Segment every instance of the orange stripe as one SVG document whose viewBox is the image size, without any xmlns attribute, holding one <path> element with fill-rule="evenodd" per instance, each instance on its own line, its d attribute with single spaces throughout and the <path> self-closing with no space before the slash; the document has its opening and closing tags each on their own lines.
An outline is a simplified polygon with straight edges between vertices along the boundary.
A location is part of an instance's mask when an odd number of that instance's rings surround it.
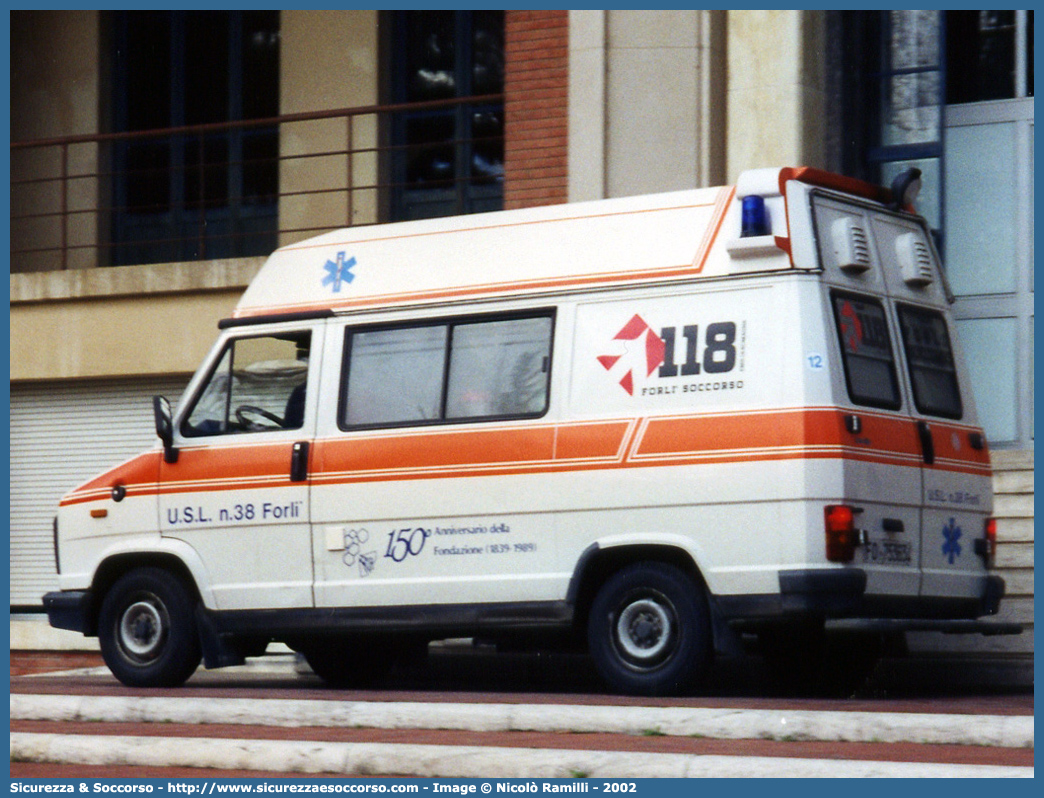
<svg viewBox="0 0 1044 798">
<path fill-rule="evenodd" d="M 603 219 L 708 207 L 711 203 L 704 202 L 687 205 L 667 205 L 658 207 L 616 211 L 564 217 L 511 222 L 444 229 L 431 230 L 424 232 L 409 232 L 405 234 L 363 238 L 346 238 L 340 241 L 324 241 L 320 243 L 302 242 L 285 246 L 278 250 L 283 252 L 330 248 L 366 243 L 373 243 L 474 232 L 578 221 L 588 219 Z M 721 202 L 719 197 L 715 202 Z"/>
<path fill-rule="evenodd" d="M 270 443 L 257 445 L 235 445 L 230 440 L 230 446 L 218 447 L 182 448 L 176 464 L 163 464 L 162 473 L 164 481 L 172 480 L 183 482 L 209 480 L 219 477 L 242 479 L 268 478 L 278 475 L 289 477 L 293 444 L 289 442 Z"/>
<path fill-rule="evenodd" d="M 632 422 L 621 421 L 603 423 L 563 425 L 558 428 L 556 442 L 555 461 L 564 461 L 624 459 L 625 454 L 624 441 Z"/>
<path fill-rule="evenodd" d="M 128 496 L 150 495 L 156 492 L 159 479 L 159 471 L 161 456 L 160 451 L 151 451 L 142 454 L 91 480 L 76 488 L 60 501 L 60 507 L 83 502 L 110 498 L 112 488 L 119 484 L 125 486 Z"/>
<path fill-rule="evenodd" d="M 845 412 L 835 408 L 805 408 L 732 414 L 624 419 L 576 423 L 391 432 L 368 436 L 362 434 L 315 441 L 313 447 L 311 481 L 317 484 L 562 472 L 566 471 L 805 459 L 836 459 L 913 467 L 923 466 L 919 440 L 913 419 L 861 412 L 862 431 L 854 436 L 844 428 Z M 289 486 L 291 443 L 182 450 L 177 465 L 162 465 L 163 485 L 158 485 L 160 453 L 152 451 L 82 486 L 61 501 L 63 505 L 106 499 L 113 484 L 126 484 L 129 494 L 179 493 Z M 974 428 L 951 424 L 933 424 L 937 458 L 934 471 L 990 475 L 989 451 L 972 449 L 967 437 Z"/>
<path fill-rule="evenodd" d="M 704 265 L 719 232 L 735 193 L 735 187 L 728 187 L 719 191 L 711 221 L 699 246 L 692 265 L 696 273 L 701 273 Z"/>
<path fill-rule="evenodd" d="M 390 470 L 439 469 L 467 467 L 502 466 L 552 462 L 554 456 L 555 428 L 550 425 L 507 430 L 497 429 L 445 432 L 425 434 L 388 435 L 372 438 L 356 438 L 339 441 L 317 441 L 315 463 L 318 474 Z"/>
<path fill-rule="evenodd" d="M 262 307 L 233 311 L 233 319 L 301 311 L 324 310 L 340 311 L 394 304 L 404 304 L 499 294 L 524 293 L 540 290 L 568 289 L 615 283 L 688 277 L 697 275 L 702 267 L 702 262 L 698 269 L 688 264 L 653 270 L 596 274 L 580 278 L 548 278 L 539 280 L 460 287 L 414 292 L 405 292 L 331 302 L 310 302 L 279 306 L 266 305 Z"/>
</svg>

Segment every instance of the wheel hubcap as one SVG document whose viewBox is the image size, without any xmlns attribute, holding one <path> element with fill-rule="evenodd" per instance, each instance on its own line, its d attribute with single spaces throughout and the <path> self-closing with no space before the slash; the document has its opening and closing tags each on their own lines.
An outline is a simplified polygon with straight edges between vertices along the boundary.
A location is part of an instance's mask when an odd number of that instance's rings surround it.
<svg viewBox="0 0 1044 798">
<path fill-rule="evenodd" d="M 652 665 L 659 661 L 672 643 L 673 633 L 672 617 L 668 609 L 652 598 L 644 598 L 631 602 L 621 611 L 616 624 L 616 637 L 622 652 L 629 660 L 640 665 Z"/>
<path fill-rule="evenodd" d="M 133 658 L 142 661 L 153 659 L 157 656 L 165 638 L 166 632 L 162 616 L 158 607 L 150 601 L 142 600 L 134 603 L 127 608 L 120 621 L 119 636 L 122 648 Z"/>
</svg>

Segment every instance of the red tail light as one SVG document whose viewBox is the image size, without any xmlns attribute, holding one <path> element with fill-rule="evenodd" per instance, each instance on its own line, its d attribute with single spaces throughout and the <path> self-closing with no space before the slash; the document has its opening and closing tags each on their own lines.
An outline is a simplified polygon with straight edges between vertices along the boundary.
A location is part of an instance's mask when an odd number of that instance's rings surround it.
<svg viewBox="0 0 1044 798">
<path fill-rule="evenodd" d="M 985 518 L 984 529 L 984 539 L 982 542 L 982 550 L 980 553 L 978 545 L 975 549 L 982 557 L 987 568 L 992 568 L 994 564 L 997 544 L 997 525 L 996 518 Z"/>
<path fill-rule="evenodd" d="M 826 557 L 829 562 L 850 562 L 854 557 L 858 536 L 855 526 L 855 509 L 846 505 L 827 505 L 825 509 Z"/>
</svg>

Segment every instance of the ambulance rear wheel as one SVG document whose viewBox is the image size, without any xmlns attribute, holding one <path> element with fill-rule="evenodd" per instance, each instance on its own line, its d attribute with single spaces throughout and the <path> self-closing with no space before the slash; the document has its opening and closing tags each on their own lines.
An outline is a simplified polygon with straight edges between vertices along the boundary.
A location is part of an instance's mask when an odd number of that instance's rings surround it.
<svg viewBox="0 0 1044 798">
<path fill-rule="evenodd" d="M 183 582 L 167 571 L 147 566 L 131 571 L 117 580 L 104 598 L 99 615 L 98 634 L 103 659 L 116 678 L 125 685 L 137 687 L 171 687 L 183 684 L 199 666 L 202 654 L 194 615 L 195 599 Z"/>
<path fill-rule="evenodd" d="M 628 694 L 643 695 L 681 694 L 690 691 L 706 673 L 710 663 L 712 647 L 709 613 L 702 587 L 680 569 L 661 562 L 645 562 L 628 566 L 612 575 L 598 592 L 592 605 L 588 623 L 589 650 L 600 675 L 614 689 Z"/>
</svg>

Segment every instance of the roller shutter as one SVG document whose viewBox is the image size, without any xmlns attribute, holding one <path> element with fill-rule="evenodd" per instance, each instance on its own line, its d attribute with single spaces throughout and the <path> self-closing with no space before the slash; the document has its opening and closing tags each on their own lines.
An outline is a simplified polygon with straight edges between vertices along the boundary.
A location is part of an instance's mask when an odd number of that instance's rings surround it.
<svg viewBox="0 0 1044 798">
<path fill-rule="evenodd" d="M 59 498 L 70 489 L 98 473 L 156 444 L 151 397 L 163 393 L 175 403 L 187 383 L 188 377 L 182 378 L 60 382 L 12 385 L 10 401 L 10 524 L 11 608 L 40 608 L 42 594 L 57 588 L 52 536 L 52 523 Z"/>
</svg>

